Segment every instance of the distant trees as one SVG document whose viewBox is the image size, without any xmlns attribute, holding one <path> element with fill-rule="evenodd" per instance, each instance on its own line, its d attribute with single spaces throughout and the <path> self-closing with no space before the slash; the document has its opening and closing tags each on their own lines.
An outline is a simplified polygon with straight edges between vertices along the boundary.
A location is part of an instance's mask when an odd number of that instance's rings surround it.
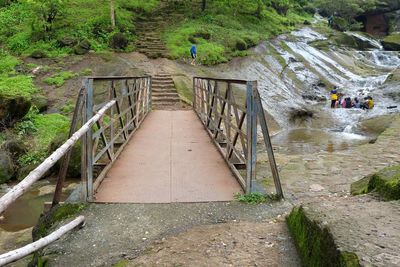
<svg viewBox="0 0 400 267">
<path fill-rule="evenodd" d="M 34 12 L 36 16 L 36 20 L 34 23 L 33 27 L 37 29 L 37 30 L 42 29 L 45 33 L 49 33 L 52 30 L 55 20 L 59 17 L 63 10 L 65 4 L 65 0 L 28 0 L 32 5 Z"/>
</svg>

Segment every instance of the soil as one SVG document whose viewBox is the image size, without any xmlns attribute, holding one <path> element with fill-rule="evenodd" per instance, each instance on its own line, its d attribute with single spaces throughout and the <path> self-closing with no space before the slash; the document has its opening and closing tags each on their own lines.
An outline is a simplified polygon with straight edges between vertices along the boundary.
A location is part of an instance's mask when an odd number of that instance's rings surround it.
<svg viewBox="0 0 400 267">
<path fill-rule="evenodd" d="M 296 252 L 288 234 L 284 221 L 285 211 L 290 210 L 290 203 L 283 201 L 278 203 L 255 205 L 248 205 L 237 202 L 227 203 L 216 202 L 212 203 L 178 204 L 91 204 L 82 214 L 86 217 L 87 223 L 84 228 L 67 235 L 46 249 L 45 253 L 50 257 L 52 266 L 109 266 L 118 262 L 122 259 L 134 260 L 132 264 L 138 263 L 148 266 L 155 266 L 151 262 L 156 262 L 159 258 L 163 259 L 163 265 L 170 266 L 175 266 L 179 263 L 184 266 L 191 265 L 187 260 L 190 256 L 199 263 L 208 252 L 212 258 L 211 263 L 231 264 L 238 266 L 240 262 L 247 266 L 253 263 L 262 264 L 254 260 L 264 256 L 263 262 L 269 262 L 274 266 L 282 266 L 278 263 L 286 261 L 289 265 L 284 266 L 298 266 L 298 260 Z M 185 246 L 186 259 L 181 253 L 170 254 L 168 259 L 168 252 L 178 251 Z M 249 255 L 235 263 L 235 256 L 244 253 Z M 214 249 L 210 251 L 212 247 L 223 246 L 221 242 L 227 245 L 226 249 Z M 282 259 L 283 251 L 287 259 Z M 195 247 L 195 251 L 189 251 Z"/>
</svg>

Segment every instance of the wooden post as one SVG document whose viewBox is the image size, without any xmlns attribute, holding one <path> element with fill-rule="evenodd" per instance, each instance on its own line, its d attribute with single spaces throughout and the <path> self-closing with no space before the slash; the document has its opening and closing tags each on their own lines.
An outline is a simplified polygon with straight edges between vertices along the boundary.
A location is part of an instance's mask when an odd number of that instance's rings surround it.
<svg viewBox="0 0 400 267">
<path fill-rule="evenodd" d="M 47 236 L 40 239 L 35 242 L 13 251 L 0 255 L 0 266 L 2 266 L 13 262 L 23 258 L 45 247 L 51 243 L 55 241 L 68 232 L 77 227 L 83 225 L 85 220 L 84 216 L 79 216 L 74 220 L 67 224 L 61 227 L 57 230 Z"/>
<path fill-rule="evenodd" d="M 93 139 L 92 135 L 93 135 L 92 127 L 90 127 L 90 128 L 86 135 L 86 147 L 87 167 L 86 171 L 87 173 L 87 183 L 88 201 L 92 201 L 94 192 L 93 191 Z M 86 83 L 87 85 L 86 90 L 87 94 L 86 103 L 86 121 L 89 121 L 93 116 L 93 79 L 87 79 Z"/>
<path fill-rule="evenodd" d="M 268 155 L 271 170 L 273 177 L 277 195 L 280 199 L 284 198 L 283 191 L 281 186 L 279 174 L 276 163 L 272 145 L 270 138 L 269 132 L 264 111 L 259 93 L 256 87 L 252 89 L 254 90 L 255 100 L 257 107 L 257 111 L 259 119 L 263 134 L 264 141 Z"/>
<path fill-rule="evenodd" d="M 52 207 L 56 205 L 60 202 L 62 190 L 68 169 L 71 156 L 73 148 L 71 148 L 66 154 L 63 159 L 61 165 L 60 169 L 57 183 L 52 203 Z M 76 102 L 75 108 L 69 132 L 68 139 L 70 138 L 77 129 L 79 117 L 79 115 L 82 109 L 83 103 L 83 94 L 85 93 L 85 89 L 83 86 L 80 90 L 77 101 Z"/>
<path fill-rule="evenodd" d="M 112 28 L 115 28 L 116 25 L 115 12 L 114 0 L 110 0 L 110 15 Z"/>
</svg>

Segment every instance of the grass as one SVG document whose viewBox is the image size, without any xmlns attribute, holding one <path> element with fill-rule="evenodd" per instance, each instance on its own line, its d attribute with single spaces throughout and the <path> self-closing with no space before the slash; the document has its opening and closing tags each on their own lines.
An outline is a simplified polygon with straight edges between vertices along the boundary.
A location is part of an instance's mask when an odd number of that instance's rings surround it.
<svg viewBox="0 0 400 267">
<path fill-rule="evenodd" d="M 44 80 L 45 83 L 49 85 L 54 85 L 58 87 L 59 87 L 65 84 L 66 81 L 73 78 L 77 76 L 78 74 L 75 73 L 70 71 L 63 71 L 59 73 L 45 79 Z"/>
<path fill-rule="evenodd" d="M 35 111 L 30 111 L 23 121 L 19 122 L 15 128 L 20 136 L 30 145 L 30 151 L 19 158 L 18 163 L 20 166 L 35 165 L 44 160 L 49 155 L 49 146 L 55 138 L 69 130 L 69 119 L 61 114 L 39 114 Z"/>
<path fill-rule="evenodd" d="M 271 200 L 271 197 L 268 196 L 260 193 L 252 193 L 243 195 L 243 194 L 238 193 L 233 197 L 240 202 L 250 204 L 258 204 L 265 203 Z"/>
<path fill-rule="evenodd" d="M 256 18 L 254 15 L 247 15 L 239 13 L 235 15 L 231 14 L 232 10 L 228 10 L 224 13 L 216 14 L 209 12 L 195 19 L 186 20 L 172 27 L 164 33 L 163 37 L 172 58 L 175 59 L 181 58 L 185 59 L 190 57 L 189 50 L 192 43 L 197 44 L 198 60 L 201 64 L 207 65 L 211 65 L 225 62 L 236 56 L 243 56 L 248 54 L 246 50 L 254 46 L 261 41 L 285 32 L 295 29 L 295 25 L 309 18 L 309 16 L 305 14 L 300 15 L 290 10 L 286 16 L 280 15 L 273 9 L 271 8 L 266 10 L 261 19 Z"/>
<path fill-rule="evenodd" d="M 0 9 L 0 43 L 15 54 L 27 56 L 31 55 L 35 51 L 41 51 L 48 57 L 62 57 L 72 53 L 72 47 L 60 47 L 59 40 L 67 38 L 78 40 L 88 40 L 91 45 L 91 49 L 98 51 L 108 50 L 109 41 L 111 36 L 117 32 L 123 32 L 131 40 L 135 39 L 135 32 L 134 19 L 139 14 L 151 12 L 154 8 L 158 6 L 159 0 L 142 1 L 138 0 L 119 0 L 115 1 L 116 20 L 116 28 L 112 29 L 110 18 L 109 1 L 87 0 L 68 0 L 60 10 L 60 15 L 55 19 L 50 32 L 46 32 L 42 26 L 40 14 L 34 7 L 31 1 L 17 1 L 7 6 Z"/>
<path fill-rule="evenodd" d="M 7 98 L 11 98 L 22 97 L 29 100 L 31 99 L 32 95 L 38 92 L 38 90 L 33 83 L 32 78 L 28 76 L 20 75 L 10 77 L 0 76 L 0 97 Z"/>
</svg>

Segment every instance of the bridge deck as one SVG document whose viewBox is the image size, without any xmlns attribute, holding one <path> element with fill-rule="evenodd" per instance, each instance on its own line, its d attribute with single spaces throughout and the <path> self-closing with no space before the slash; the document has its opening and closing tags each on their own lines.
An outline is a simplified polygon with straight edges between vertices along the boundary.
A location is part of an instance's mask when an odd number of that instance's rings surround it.
<svg viewBox="0 0 400 267">
<path fill-rule="evenodd" d="M 159 203 L 182 202 L 227 201 L 233 199 L 234 193 L 243 191 L 222 157 L 213 144 L 193 110 L 165 111 L 157 110 L 150 113 L 140 128 L 135 134 L 110 170 L 99 188 L 95 198 L 95 202 L 116 203 Z"/>
</svg>

